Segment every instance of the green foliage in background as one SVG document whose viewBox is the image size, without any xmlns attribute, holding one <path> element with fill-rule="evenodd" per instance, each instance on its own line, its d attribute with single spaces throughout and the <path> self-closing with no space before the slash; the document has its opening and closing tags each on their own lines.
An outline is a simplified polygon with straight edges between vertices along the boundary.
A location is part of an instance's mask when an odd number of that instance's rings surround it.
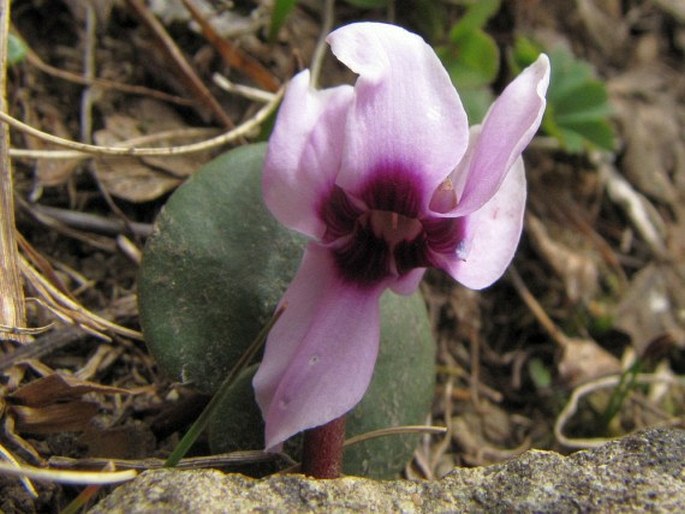
<svg viewBox="0 0 685 514">
<path fill-rule="evenodd" d="M 23 41 L 19 38 L 13 34 L 9 34 L 8 40 L 7 59 L 9 66 L 11 66 L 23 61 L 26 56 L 27 52 L 27 48 Z"/>
<path fill-rule="evenodd" d="M 273 8 L 269 30 L 268 39 L 272 44 L 276 39 L 278 33 L 290 13 L 293 9 L 297 1 L 298 0 L 276 0 Z"/>
<path fill-rule="evenodd" d="M 375 8 L 380 8 L 388 6 L 388 0 L 344 0 L 349 4 L 356 7 L 364 8 L 368 9 Z"/>
<path fill-rule="evenodd" d="M 465 9 L 458 21 L 446 29 L 441 4 L 430 0 L 415 0 L 409 3 L 416 14 L 414 21 L 432 40 L 446 41 L 435 48 L 460 95 L 471 124 L 480 123 L 495 98 L 491 87 L 500 74 L 500 51 L 496 42 L 484 29 L 489 20 L 499 12 L 502 0 L 455 0 Z M 552 66 L 547 108 L 541 130 L 557 140 L 562 148 L 569 153 L 579 153 L 595 148 L 612 151 L 616 148 L 615 134 L 608 118 L 611 112 L 605 84 L 597 78 L 591 66 L 562 47 L 548 51 Z M 513 77 L 547 50 L 526 37 L 518 37 L 508 57 L 509 75 Z M 296 0 L 277 0 L 274 5 L 269 36 L 272 40 L 296 4 Z M 366 9 L 387 7 L 389 0 L 345 0 L 352 6 Z M 398 9 L 408 6 L 397 4 Z"/>
<path fill-rule="evenodd" d="M 609 120 L 611 109 L 605 84 L 596 78 L 591 66 L 562 47 L 550 50 L 551 72 L 550 85 L 547 96 L 548 104 L 542 126 L 543 131 L 556 139 L 565 150 L 571 153 L 580 153 L 590 148 L 598 148 L 611 151 L 615 148 L 615 135 Z M 512 55 L 511 64 L 516 72 L 534 61 L 543 49 L 532 41 L 522 36 L 516 40 Z"/>
<path fill-rule="evenodd" d="M 497 13 L 500 7 L 500 0 L 482 0 L 475 2 L 464 2 L 467 4 L 465 13 L 449 31 L 447 44 L 437 47 L 436 51 L 448 71 L 453 82 L 457 88 L 471 123 L 480 123 L 493 99 L 490 86 L 499 73 L 499 50 L 494 39 L 482 29 L 488 20 Z"/>
</svg>

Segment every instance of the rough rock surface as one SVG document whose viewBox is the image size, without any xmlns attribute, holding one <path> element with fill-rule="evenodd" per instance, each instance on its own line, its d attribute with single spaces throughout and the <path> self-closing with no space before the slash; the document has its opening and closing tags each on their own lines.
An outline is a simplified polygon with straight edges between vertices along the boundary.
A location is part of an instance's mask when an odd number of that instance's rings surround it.
<svg viewBox="0 0 685 514">
<path fill-rule="evenodd" d="M 674 429 L 650 429 L 592 450 L 579 452 L 567 457 L 551 452 L 531 450 L 505 463 L 476 469 L 456 469 L 442 480 L 421 482 L 401 480 L 381 482 L 353 477 L 324 481 L 308 479 L 298 475 L 285 475 L 256 480 L 235 474 L 227 475 L 214 470 L 184 471 L 160 470 L 144 472 L 135 480 L 118 488 L 91 510 L 91 514 L 138 513 L 321 512 L 335 513 L 354 512 L 555 512 L 685 512 L 685 431 Z"/>
</svg>

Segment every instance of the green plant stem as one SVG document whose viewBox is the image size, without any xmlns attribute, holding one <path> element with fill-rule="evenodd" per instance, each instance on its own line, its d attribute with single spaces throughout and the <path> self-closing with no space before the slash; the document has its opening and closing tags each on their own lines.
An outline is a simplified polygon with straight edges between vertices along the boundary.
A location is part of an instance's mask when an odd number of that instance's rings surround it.
<svg viewBox="0 0 685 514">
<path fill-rule="evenodd" d="M 304 438 L 301 470 L 303 474 L 316 478 L 324 479 L 339 478 L 342 468 L 343 446 L 345 435 L 345 416 L 341 416 L 321 426 L 305 431 Z"/>
<path fill-rule="evenodd" d="M 620 409 L 629 393 L 634 389 L 638 375 L 642 369 L 642 363 L 638 358 L 630 367 L 622 373 L 619 383 L 613 391 L 609 399 L 607 406 L 602 415 L 600 422 L 603 431 L 607 432 L 609 425 Z"/>
</svg>

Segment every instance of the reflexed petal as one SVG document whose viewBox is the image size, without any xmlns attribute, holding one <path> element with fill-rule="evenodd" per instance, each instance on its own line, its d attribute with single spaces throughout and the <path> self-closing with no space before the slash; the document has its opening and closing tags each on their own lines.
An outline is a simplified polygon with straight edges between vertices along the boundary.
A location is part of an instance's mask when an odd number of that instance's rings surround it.
<svg viewBox="0 0 685 514">
<path fill-rule="evenodd" d="M 520 156 L 515 162 L 495 196 L 482 207 L 465 218 L 466 235 L 465 242 L 465 260 L 460 260 L 456 255 L 442 261 L 442 266 L 455 280 L 472 289 L 481 289 L 490 285 L 502 275 L 512 260 L 519 241 L 522 228 L 526 194 L 526 184 L 523 160 Z"/>
<path fill-rule="evenodd" d="M 344 135 L 345 120 L 352 96 L 352 87 L 345 86 L 319 91 L 312 89 L 309 84 L 309 71 L 304 71 L 294 77 L 288 88 L 272 135 L 270 139 L 264 168 L 263 183 L 263 193 L 266 205 L 277 219 L 285 226 L 316 238 L 322 237 L 325 226 L 318 216 L 321 200 L 329 194 L 339 169 Z"/>
<path fill-rule="evenodd" d="M 457 190 L 457 184 L 463 184 L 463 192 L 457 194 L 460 202 L 450 215 L 466 215 L 481 207 L 496 193 L 509 169 L 536 133 L 542 119 L 546 105 L 545 96 L 549 80 L 550 66 L 547 56 L 542 54 L 537 61 L 523 71 L 504 91 L 491 107 L 473 144 L 473 151 L 455 173 L 453 181 Z M 456 175 L 466 173 L 465 177 Z"/>
<path fill-rule="evenodd" d="M 265 440 L 267 449 L 276 449 L 286 439 L 300 431 L 323 424 L 344 414 L 360 401 L 370 382 L 377 355 L 379 340 L 379 298 L 384 288 L 363 289 L 344 283 L 339 279 L 330 250 L 310 242 L 296 277 L 286 292 L 281 303 L 287 307 L 269 335 L 264 357 L 253 382 L 257 400 L 266 423 Z"/>
<path fill-rule="evenodd" d="M 468 142 L 468 123 L 464 109 L 447 73 L 431 47 L 418 36 L 396 26 L 377 23 L 357 23 L 340 28 L 327 37 L 334 54 L 353 71 L 360 75 L 355 86 L 355 97 L 346 128 L 346 137 L 342 168 L 336 184 L 359 197 L 371 175 L 381 170 L 392 174 L 392 169 L 399 163 L 403 172 L 415 175 L 409 178 L 419 186 L 423 208 L 427 207 L 431 194 L 456 166 L 465 150 Z"/>
</svg>

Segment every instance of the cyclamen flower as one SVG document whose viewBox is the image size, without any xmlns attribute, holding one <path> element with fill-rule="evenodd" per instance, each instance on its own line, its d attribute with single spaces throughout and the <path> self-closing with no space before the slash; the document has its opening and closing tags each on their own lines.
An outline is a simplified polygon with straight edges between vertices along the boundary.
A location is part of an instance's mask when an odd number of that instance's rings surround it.
<svg viewBox="0 0 685 514">
<path fill-rule="evenodd" d="M 359 76 L 355 84 L 320 90 L 311 89 L 309 71 L 300 72 L 290 83 L 269 144 L 264 168 L 263 193 L 267 207 L 283 225 L 311 237 L 299 269 L 280 303 L 288 305 L 269 335 L 262 364 L 252 382 L 265 422 L 265 446 L 271 451 L 297 432 L 327 423 L 349 411 L 360 401 L 371 380 L 379 344 L 379 298 L 386 288 L 405 295 L 415 291 L 427 267 L 439 268 L 470 289 L 483 289 L 501 276 L 512 259 L 521 234 L 526 191 L 522 152 L 538 129 L 545 107 L 545 95 L 549 79 L 549 62 L 545 54 L 522 72 L 492 105 L 482 125 L 470 128 L 457 91 L 435 53 L 420 37 L 395 26 L 377 23 L 356 23 L 338 29 L 327 37 L 337 58 Z"/>
</svg>

